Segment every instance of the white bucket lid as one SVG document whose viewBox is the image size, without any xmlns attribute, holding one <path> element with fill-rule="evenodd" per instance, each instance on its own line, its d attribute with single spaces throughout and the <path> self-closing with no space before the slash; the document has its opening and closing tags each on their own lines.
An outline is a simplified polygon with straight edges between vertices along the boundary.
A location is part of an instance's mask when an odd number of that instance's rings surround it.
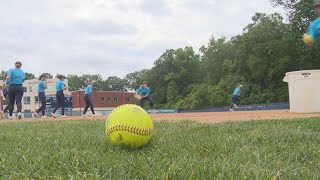
<svg viewBox="0 0 320 180">
<path fill-rule="evenodd" d="M 292 78 L 292 76 L 297 75 L 298 75 L 311 73 L 309 74 L 314 73 L 320 74 L 320 70 L 300 70 L 302 71 L 297 71 L 287 72 L 284 78 L 283 77 L 283 81 L 288 83 L 290 81 L 288 80 Z"/>
<path fill-rule="evenodd" d="M 302 73 L 307 73 L 320 72 L 320 70 L 300 70 L 302 71 L 297 71 L 287 72 L 286 75 L 296 74 L 299 73 L 299 74 Z"/>
</svg>

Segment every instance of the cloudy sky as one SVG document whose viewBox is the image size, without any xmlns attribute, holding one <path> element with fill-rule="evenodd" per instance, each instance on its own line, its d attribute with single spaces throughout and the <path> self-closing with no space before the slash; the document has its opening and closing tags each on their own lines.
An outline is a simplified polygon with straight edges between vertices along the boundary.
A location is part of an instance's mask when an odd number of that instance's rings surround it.
<svg viewBox="0 0 320 180">
<path fill-rule="evenodd" d="M 79 74 L 98 73 L 105 77 L 114 75 L 123 77 L 128 73 L 146 68 L 151 68 L 154 61 L 167 49 L 183 47 L 189 45 L 193 46 L 196 50 L 202 45 L 206 44 L 211 35 L 231 37 L 242 32 L 243 27 L 247 25 L 255 12 L 263 12 L 267 13 L 282 12 L 282 9 L 273 8 L 268 0 L 170 0 L 23 0 L 0 0 L 0 70 L 10 68 L 17 59 L 23 61 L 23 70 L 37 74 L 44 72 L 68 74 L 73 73 Z"/>
</svg>

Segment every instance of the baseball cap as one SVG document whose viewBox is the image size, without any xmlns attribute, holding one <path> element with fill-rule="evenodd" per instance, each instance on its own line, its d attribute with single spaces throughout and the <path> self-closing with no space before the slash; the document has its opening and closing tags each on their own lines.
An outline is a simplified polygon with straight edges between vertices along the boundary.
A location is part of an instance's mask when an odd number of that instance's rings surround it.
<svg viewBox="0 0 320 180">
<path fill-rule="evenodd" d="M 243 87 L 243 85 L 239 84 L 237 84 L 237 87 Z"/>
<path fill-rule="evenodd" d="M 90 82 L 95 83 L 96 81 L 95 80 L 91 80 Z"/>
</svg>

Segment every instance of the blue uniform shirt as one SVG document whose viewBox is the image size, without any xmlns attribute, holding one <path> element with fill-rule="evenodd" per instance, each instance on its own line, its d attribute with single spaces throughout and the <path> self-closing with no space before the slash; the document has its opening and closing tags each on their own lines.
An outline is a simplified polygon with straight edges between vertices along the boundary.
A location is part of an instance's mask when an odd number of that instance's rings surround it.
<svg viewBox="0 0 320 180">
<path fill-rule="evenodd" d="M 86 95 L 90 95 L 91 94 L 93 90 L 93 86 L 90 84 L 89 84 L 86 89 L 85 92 Z"/>
<path fill-rule="evenodd" d="M 44 81 L 40 80 L 38 83 L 38 92 L 45 92 L 45 85 Z"/>
<path fill-rule="evenodd" d="M 137 92 L 139 93 L 137 94 L 141 94 L 139 95 L 144 96 L 150 93 L 150 89 L 151 88 L 147 87 L 146 88 L 140 87 Z"/>
<path fill-rule="evenodd" d="M 240 88 L 238 87 L 234 89 L 233 96 L 239 96 L 240 90 Z"/>
<path fill-rule="evenodd" d="M 18 68 L 13 68 L 15 69 L 11 69 L 7 72 L 7 76 L 11 77 L 10 78 L 9 86 L 10 85 L 14 84 L 17 85 L 22 85 L 25 80 L 25 74 L 23 70 L 22 72 L 22 70 Z"/>
<path fill-rule="evenodd" d="M 56 84 L 56 91 L 63 91 L 63 89 L 65 85 L 63 81 L 59 80 Z"/>
<path fill-rule="evenodd" d="M 319 37 L 320 33 L 320 17 L 318 18 L 311 23 L 308 29 L 308 34 L 312 36 L 313 40 L 313 41 L 317 41 L 315 40 Z"/>
</svg>

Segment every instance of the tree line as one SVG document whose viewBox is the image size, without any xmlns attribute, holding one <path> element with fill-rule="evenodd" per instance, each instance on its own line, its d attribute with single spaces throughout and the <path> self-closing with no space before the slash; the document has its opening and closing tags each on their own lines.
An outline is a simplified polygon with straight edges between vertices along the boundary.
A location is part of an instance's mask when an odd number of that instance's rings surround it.
<svg viewBox="0 0 320 180">
<path fill-rule="evenodd" d="M 242 92 L 242 104 L 260 103 L 283 102 L 288 101 L 288 85 L 282 81 L 286 72 L 299 70 L 314 69 L 320 68 L 320 49 L 318 44 L 312 47 L 306 47 L 301 40 L 301 36 L 306 30 L 310 22 L 316 17 L 312 10 L 312 0 L 269 0 L 273 5 L 283 7 L 286 11 L 286 19 L 277 13 L 272 14 L 256 13 L 252 18 L 252 22 L 245 27 L 242 33 L 229 39 L 222 37 L 211 37 L 206 45 L 204 45 L 196 52 L 193 48 L 188 46 L 183 48 L 175 49 L 167 49 L 154 63 L 152 69 L 145 69 L 128 74 L 123 79 L 115 76 L 104 79 L 99 75 L 76 75 L 72 74 L 67 76 L 69 83 L 69 89 L 71 91 L 85 88 L 87 79 L 92 79 L 97 81 L 96 85 L 98 90 L 105 91 L 126 91 L 129 89 L 137 89 L 143 81 L 148 81 L 151 89 L 153 99 L 155 100 L 157 108 L 177 108 L 181 109 L 202 108 L 216 106 L 229 105 L 231 100 L 232 92 L 236 84 L 240 83 L 244 85 Z M 32 74 L 29 73 L 28 78 L 32 78 Z"/>
</svg>

